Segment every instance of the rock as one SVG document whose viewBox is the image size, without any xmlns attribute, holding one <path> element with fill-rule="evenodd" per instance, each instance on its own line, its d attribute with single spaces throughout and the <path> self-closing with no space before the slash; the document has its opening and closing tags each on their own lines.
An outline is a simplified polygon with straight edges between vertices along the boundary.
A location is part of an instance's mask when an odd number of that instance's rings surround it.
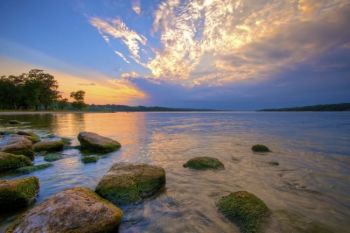
<svg viewBox="0 0 350 233">
<path fill-rule="evenodd" d="M 69 138 L 62 137 L 61 139 L 65 146 L 67 146 L 71 145 L 71 139 Z"/>
<path fill-rule="evenodd" d="M 270 150 L 267 146 L 259 144 L 252 146 L 252 151 L 257 152 L 270 152 Z"/>
<path fill-rule="evenodd" d="M 18 135 L 11 135 L 11 137 L 8 141 L 6 145 L 1 148 L 1 151 L 4 152 L 20 155 L 24 155 L 28 157 L 32 160 L 34 160 L 34 153 L 32 149 L 32 142 L 24 136 Z"/>
<path fill-rule="evenodd" d="M 8 153 L 2 152 L 0 152 L 0 172 L 2 172 L 11 170 L 26 166 L 28 166 L 32 165 L 32 163 L 28 157 L 21 155 L 16 155 Z"/>
<path fill-rule="evenodd" d="M 183 167 L 200 170 L 211 169 L 224 169 L 224 167 L 223 163 L 218 160 L 218 159 L 210 157 L 197 157 L 191 159 L 183 165 Z"/>
<path fill-rule="evenodd" d="M 68 233 L 103 233 L 114 232 L 118 225 L 121 219 L 123 214 L 121 210 L 106 200 L 103 199 L 87 188 L 76 187 L 57 193 L 42 203 L 34 207 L 25 214 L 20 221 L 17 221 L 7 229 L 6 233 L 24 232 L 33 233 L 37 232 Z"/>
<path fill-rule="evenodd" d="M 55 151 L 59 151 L 63 150 L 64 144 L 62 141 L 63 140 L 55 140 L 53 141 L 42 141 L 34 144 L 33 147 L 34 151 L 50 151 L 48 152 Z"/>
<path fill-rule="evenodd" d="M 98 161 L 99 157 L 94 155 L 89 155 L 91 156 L 83 156 L 81 160 L 82 160 L 83 163 L 96 163 Z"/>
<path fill-rule="evenodd" d="M 35 177 L 28 177 L 12 180 L 0 180 L 0 212 L 18 209 L 29 205 L 34 202 L 39 190 L 39 180 Z"/>
<path fill-rule="evenodd" d="M 16 172 L 24 174 L 28 174 L 33 172 L 36 171 L 48 168 L 49 167 L 53 166 L 53 164 L 49 163 L 44 163 L 42 164 L 30 166 L 26 166 L 16 169 Z"/>
<path fill-rule="evenodd" d="M 275 161 L 271 161 L 267 163 L 270 165 L 273 166 L 279 166 L 279 162 Z"/>
<path fill-rule="evenodd" d="M 262 225 L 267 219 L 270 213 L 268 208 L 263 201 L 254 195 L 246 191 L 238 191 L 230 194 L 221 198 L 216 205 L 220 212 L 226 216 L 229 219 L 238 225 L 243 233 L 253 233 L 260 232 Z"/>
<path fill-rule="evenodd" d="M 111 152 L 117 150 L 121 147 L 120 143 L 116 141 L 106 137 L 101 136 L 97 134 L 90 132 L 82 132 L 78 134 L 78 139 L 81 145 L 81 148 L 84 150 L 96 152 L 105 153 Z"/>
<path fill-rule="evenodd" d="M 151 196 L 157 192 L 165 186 L 166 179 L 165 174 L 165 170 L 161 167 L 144 164 L 137 164 L 137 165 L 125 163 L 118 163 L 113 165 L 106 175 L 104 176 L 98 184 L 95 191 L 101 196 L 105 198 L 115 204 L 125 204 L 137 202 L 147 197 Z"/>
<path fill-rule="evenodd" d="M 8 123 L 13 125 L 20 124 L 21 124 L 21 122 L 16 120 L 9 120 Z"/>
<path fill-rule="evenodd" d="M 61 154 L 51 153 L 46 155 L 45 154 L 44 159 L 45 161 L 50 162 L 56 161 L 62 159 L 63 157 Z"/>
<path fill-rule="evenodd" d="M 19 135 L 23 135 L 25 136 L 34 143 L 36 143 L 40 141 L 41 141 L 40 137 L 36 134 L 32 132 L 24 131 L 18 131 L 17 134 Z"/>
</svg>

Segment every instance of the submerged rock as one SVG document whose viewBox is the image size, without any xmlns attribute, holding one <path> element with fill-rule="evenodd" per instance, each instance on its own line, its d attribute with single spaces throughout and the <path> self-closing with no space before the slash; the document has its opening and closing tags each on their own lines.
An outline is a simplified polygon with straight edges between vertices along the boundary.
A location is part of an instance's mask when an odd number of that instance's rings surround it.
<svg viewBox="0 0 350 233">
<path fill-rule="evenodd" d="M 83 156 L 81 160 L 82 160 L 83 163 L 96 163 L 98 161 L 99 157 L 95 155 L 90 155 L 88 156 Z"/>
<path fill-rule="evenodd" d="M 0 212 L 18 209 L 29 205 L 34 201 L 38 193 L 39 189 L 39 180 L 35 177 L 29 177 L 25 178 L 11 180 L 0 180 Z"/>
<path fill-rule="evenodd" d="M 224 169 L 224 167 L 223 163 L 218 160 L 218 159 L 210 157 L 196 157 L 191 159 L 183 165 L 183 167 L 188 168 L 201 170 L 210 169 Z"/>
<path fill-rule="evenodd" d="M 269 161 L 268 164 L 272 166 L 279 166 L 279 162 L 275 161 Z"/>
<path fill-rule="evenodd" d="M 85 188 L 77 187 L 60 192 L 54 195 L 42 203 L 29 210 L 22 218 L 7 229 L 6 233 L 23 232 L 44 232 L 67 233 L 106 233 L 111 232 L 116 229 L 123 215 L 122 211 L 117 207 L 95 194 L 92 190 Z"/>
<path fill-rule="evenodd" d="M 118 142 L 109 138 L 101 136 L 95 133 L 89 132 L 82 132 L 78 134 L 78 139 L 81 145 L 81 149 L 89 151 L 104 153 L 112 152 L 113 151 L 118 150 L 121 146 L 122 145 Z"/>
<path fill-rule="evenodd" d="M 24 155 L 28 157 L 32 160 L 34 160 L 34 153 L 32 149 L 32 141 L 31 141 L 24 136 L 20 135 L 11 135 L 11 136 L 6 145 L 1 148 L 1 151 L 4 152 L 20 155 Z"/>
<path fill-rule="evenodd" d="M 21 124 L 21 122 L 16 120 L 9 120 L 8 123 L 13 125 L 20 124 Z"/>
<path fill-rule="evenodd" d="M 163 168 L 156 166 L 144 164 L 137 164 L 137 165 L 125 163 L 118 163 L 113 165 L 106 175 L 104 176 L 98 184 L 95 191 L 101 196 L 105 198 L 115 204 L 125 204 L 137 202 L 147 197 L 151 196 L 157 192 L 165 186 L 166 179 L 165 175 L 165 171 Z"/>
<path fill-rule="evenodd" d="M 50 162 L 56 161 L 62 159 L 63 157 L 61 154 L 51 153 L 46 155 L 45 154 L 44 159 L 45 161 Z"/>
<path fill-rule="evenodd" d="M 260 144 L 258 144 L 251 147 L 252 151 L 257 152 L 269 152 L 271 151 L 267 146 Z"/>
<path fill-rule="evenodd" d="M 23 135 L 34 143 L 41 141 L 40 137 L 36 134 L 32 132 L 26 131 L 18 131 L 17 134 L 19 135 Z"/>
<path fill-rule="evenodd" d="M 26 166 L 16 169 L 16 172 L 24 174 L 28 174 L 36 171 L 45 169 L 54 165 L 50 163 L 45 163 L 43 164 L 36 165 L 30 166 Z"/>
<path fill-rule="evenodd" d="M 53 141 L 42 141 L 34 144 L 33 147 L 34 151 L 59 151 L 63 150 L 64 144 L 62 140 L 55 140 Z"/>
<path fill-rule="evenodd" d="M 28 166 L 32 165 L 32 163 L 30 159 L 25 156 L 21 155 L 16 155 L 8 153 L 2 152 L 0 152 L 0 172 L 8 171 L 11 170 L 26 166 Z"/>
<path fill-rule="evenodd" d="M 222 197 L 216 204 L 219 211 L 223 214 L 229 219 L 235 223 L 239 226 L 242 232 L 247 233 L 252 233 L 261 232 L 261 228 L 263 224 L 266 220 L 270 212 L 268 208 L 263 201 L 254 195 L 246 191 L 237 191 L 239 192 L 232 193 L 227 196 Z"/>
</svg>

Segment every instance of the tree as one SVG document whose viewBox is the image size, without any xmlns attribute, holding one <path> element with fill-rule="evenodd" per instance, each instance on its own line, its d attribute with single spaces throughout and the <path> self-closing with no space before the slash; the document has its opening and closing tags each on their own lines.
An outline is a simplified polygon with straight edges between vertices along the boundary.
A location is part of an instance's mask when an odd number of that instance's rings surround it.
<svg viewBox="0 0 350 233">
<path fill-rule="evenodd" d="M 84 101 L 85 95 L 85 91 L 81 90 L 79 90 L 75 92 L 71 92 L 70 97 L 74 99 L 73 103 L 72 101 L 72 106 L 77 109 L 81 110 L 85 108 L 86 106 L 85 102 Z"/>
<path fill-rule="evenodd" d="M 57 102 L 57 107 L 59 110 L 63 110 L 68 108 L 69 104 L 68 100 L 67 98 L 63 98 L 61 97 Z"/>
</svg>

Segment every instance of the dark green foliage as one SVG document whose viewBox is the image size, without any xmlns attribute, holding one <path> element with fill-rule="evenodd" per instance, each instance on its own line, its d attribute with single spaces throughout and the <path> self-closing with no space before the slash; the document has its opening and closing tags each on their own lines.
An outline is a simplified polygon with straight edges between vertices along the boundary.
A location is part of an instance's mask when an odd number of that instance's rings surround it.
<svg viewBox="0 0 350 233">
<path fill-rule="evenodd" d="M 88 156 L 83 156 L 81 160 L 82 160 L 83 163 L 96 163 L 98 161 L 99 157 L 94 155 L 90 155 Z"/>
<path fill-rule="evenodd" d="M 17 169 L 16 172 L 24 174 L 28 174 L 33 172 L 36 171 L 48 168 L 49 167 L 53 166 L 53 164 L 49 163 L 45 163 L 43 164 L 31 166 L 27 166 L 23 167 Z"/>
<path fill-rule="evenodd" d="M 211 169 L 224 169 L 224 165 L 218 159 L 209 157 L 198 157 L 191 159 L 184 164 L 183 167 L 200 170 Z"/>
<path fill-rule="evenodd" d="M 259 144 L 252 146 L 252 151 L 257 152 L 270 152 L 270 150 L 267 146 Z"/>
<path fill-rule="evenodd" d="M 335 104 L 317 105 L 308 106 L 298 107 L 283 108 L 277 109 L 264 109 L 259 111 L 350 111 L 350 103 L 338 103 L 340 104 Z"/>
<path fill-rule="evenodd" d="M 229 219 L 238 225 L 243 233 L 254 233 L 261 232 L 262 225 L 266 220 L 269 215 L 269 210 L 263 201 L 254 195 L 246 191 L 241 191 L 232 193 L 227 196 L 223 197 L 218 201 L 217 206 L 220 212 L 226 216 Z"/>
<path fill-rule="evenodd" d="M 84 110 L 82 109 L 86 108 L 86 105 L 84 101 L 85 95 L 85 91 L 79 90 L 80 91 L 72 92 L 71 91 L 70 97 L 74 99 L 74 101 L 72 103 L 73 108 L 75 108 L 79 110 Z"/>
</svg>

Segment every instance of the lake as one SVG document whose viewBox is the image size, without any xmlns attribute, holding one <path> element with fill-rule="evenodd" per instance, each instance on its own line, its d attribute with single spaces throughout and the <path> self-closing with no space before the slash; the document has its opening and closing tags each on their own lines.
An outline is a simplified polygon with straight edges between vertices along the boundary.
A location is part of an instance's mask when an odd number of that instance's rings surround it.
<svg viewBox="0 0 350 233">
<path fill-rule="evenodd" d="M 0 113 L 0 130 L 29 129 L 42 136 L 52 134 L 73 139 L 73 145 L 79 145 L 76 136 L 81 131 L 90 131 L 118 140 L 122 145 L 121 150 L 106 155 L 94 164 L 85 164 L 81 162 L 81 152 L 76 149 L 63 150 L 64 159 L 53 162 L 54 166 L 25 176 L 35 175 L 40 179 L 40 192 L 36 203 L 40 203 L 51 195 L 69 187 L 82 186 L 94 189 L 99 181 L 113 163 L 121 162 L 144 163 L 162 166 L 166 172 L 166 190 L 158 195 L 138 204 L 121 207 L 125 214 L 118 232 L 196 232 L 200 233 L 217 232 L 239 232 L 238 228 L 217 211 L 215 204 L 221 197 L 235 191 L 246 190 L 260 197 L 272 211 L 270 224 L 266 228 L 266 232 L 350 232 L 350 112 L 344 112 L 221 112 L 191 112 L 165 113 L 63 113 L 41 114 L 8 114 Z M 199 171 L 187 169 L 182 166 L 187 160 L 197 156 L 211 156 L 219 159 L 225 164 L 225 169 L 216 171 Z M 259 154 L 251 152 L 251 146 L 258 143 L 267 145 L 273 152 L 265 154 Z M 14 219 L 17 215 L 1 216 L 0 232 Z M 5 124 L 11 118 L 25 123 L 18 126 L 9 126 Z M 12 179 L 20 176 L 4 175 L 0 178 Z M 43 162 L 43 156 L 36 156 L 35 162 Z M 278 162 L 279 166 L 273 166 L 269 162 Z"/>
</svg>

